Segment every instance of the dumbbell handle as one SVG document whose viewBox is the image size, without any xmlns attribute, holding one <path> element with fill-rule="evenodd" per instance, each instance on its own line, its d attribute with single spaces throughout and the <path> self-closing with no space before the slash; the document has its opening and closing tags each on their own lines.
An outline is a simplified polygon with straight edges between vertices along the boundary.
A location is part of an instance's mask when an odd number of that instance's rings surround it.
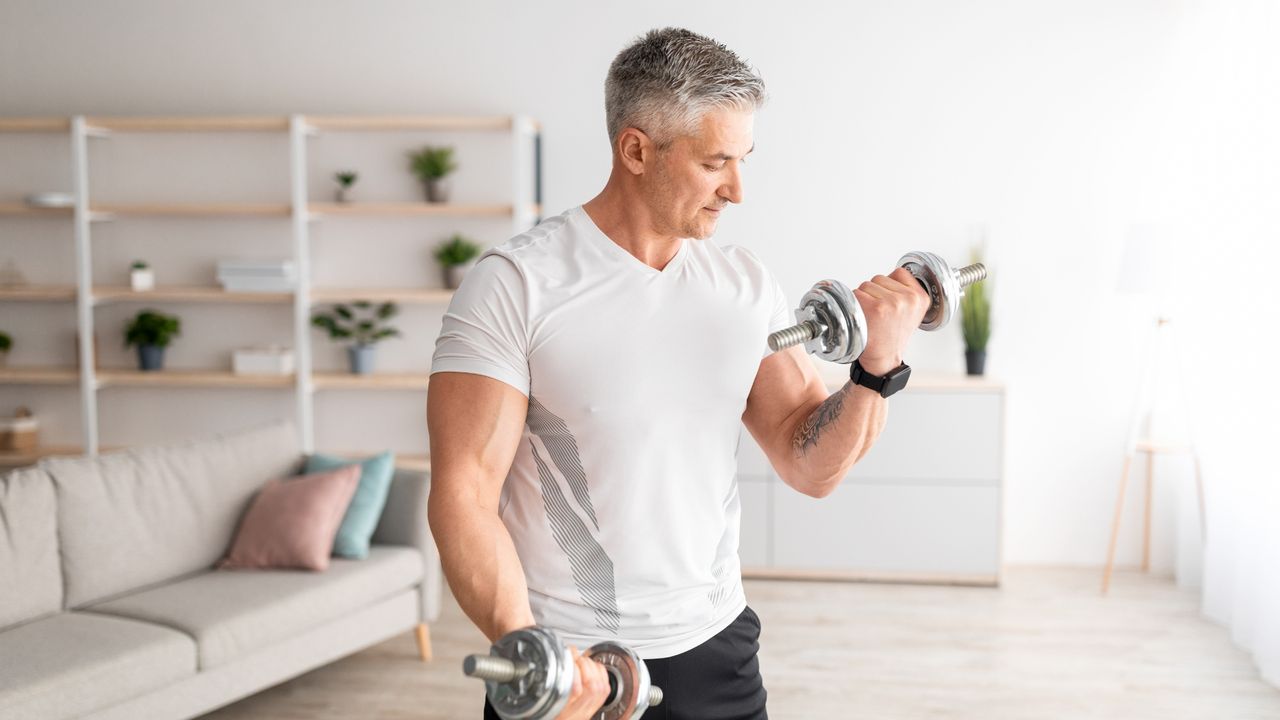
<svg viewBox="0 0 1280 720">
<path fill-rule="evenodd" d="M 770 349 L 776 352 L 786 348 L 804 343 L 817 337 L 823 332 L 822 326 L 817 322 L 809 320 L 773 333 L 769 335 L 768 342 Z M 985 265 L 979 263 L 975 263 L 956 270 L 956 278 L 959 285 L 962 289 L 986 278 L 987 272 Z M 929 288 L 917 278 L 917 282 L 928 292 Z"/>
<path fill-rule="evenodd" d="M 467 676 L 504 683 L 523 677 L 533 669 L 532 663 L 513 661 L 509 659 L 490 655 L 469 655 L 464 660 L 463 671 Z M 650 685 L 647 705 L 651 707 L 661 704 L 663 697 L 662 691 L 659 687 Z M 617 691 L 617 681 L 611 672 L 609 676 L 610 692 L 605 704 L 607 705 L 612 702 Z"/>
</svg>

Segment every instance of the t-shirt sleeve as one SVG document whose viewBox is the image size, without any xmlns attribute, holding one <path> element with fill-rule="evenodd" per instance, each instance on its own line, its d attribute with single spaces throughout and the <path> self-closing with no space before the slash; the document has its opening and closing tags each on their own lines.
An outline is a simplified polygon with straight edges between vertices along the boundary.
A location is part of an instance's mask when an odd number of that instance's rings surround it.
<svg viewBox="0 0 1280 720">
<path fill-rule="evenodd" d="M 443 318 L 441 332 L 437 339 L 431 365 L 431 375 L 440 372 L 463 372 L 487 376 L 508 384 L 528 396 L 530 383 L 527 355 L 528 343 L 527 303 L 523 276 L 510 259 L 498 254 L 489 254 L 482 258 L 468 273 L 463 283 L 455 292 Z"/>
<path fill-rule="evenodd" d="M 780 284 L 772 274 L 768 272 L 768 282 L 771 288 L 772 306 L 768 331 L 771 334 L 795 324 L 794 313 Z M 766 345 L 763 357 L 769 356 L 773 352 Z"/>
</svg>

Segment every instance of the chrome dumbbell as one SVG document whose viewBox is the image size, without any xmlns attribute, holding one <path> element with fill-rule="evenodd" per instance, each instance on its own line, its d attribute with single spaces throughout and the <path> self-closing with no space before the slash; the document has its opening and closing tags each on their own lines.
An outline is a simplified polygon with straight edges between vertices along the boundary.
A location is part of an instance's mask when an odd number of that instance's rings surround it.
<svg viewBox="0 0 1280 720">
<path fill-rule="evenodd" d="M 464 659 L 463 670 L 467 676 L 485 680 L 488 700 L 499 716 L 507 720 L 536 720 L 555 718 L 567 704 L 576 670 L 571 653 L 554 630 L 532 626 L 508 633 L 491 646 L 489 655 L 471 655 Z M 610 692 L 604 706 L 593 716 L 593 720 L 637 720 L 647 708 L 662 703 L 662 690 L 651 684 L 647 668 L 643 660 L 630 649 L 616 643 L 604 642 L 588 648 L 583 655 L 604 665 L 609 678 Z"/>
<path fill-rule="evenodd" d="M 866 345 L 866 319 L 859 302 L 848 287 L 835 280 L 821 280 L 803 296 L 795 315 L 798 324 L 771 334 L 768 340 L 769 346 L 774 352 L 802 343 L 808 352 L 828 361 L 847 364 L 858 358 Z M 931 303 L 919 327 L 923 330 L 936 330 L 946 325 L 956 313 L 965 287 L 986 278 L 987 272 L 983 264 L 973 264 L 954 270 L 938 256 L 928 252 L 910 252 L 898 260 L 898 266 L 907 269 L 930 295 Z"/>
</svg>

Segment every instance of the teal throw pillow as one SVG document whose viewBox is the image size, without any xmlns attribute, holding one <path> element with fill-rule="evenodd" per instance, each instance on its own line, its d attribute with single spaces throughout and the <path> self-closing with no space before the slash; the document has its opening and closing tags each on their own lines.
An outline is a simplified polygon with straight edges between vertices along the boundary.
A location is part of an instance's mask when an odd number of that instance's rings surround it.
<svg viewBox="0 0 1280 720">
<path fill-rule="evenodd" d="M 369 553 L 371 539 L 379 521 L 387 499 L 395 466 L 394 453 L 387 451 L 359 462 L 361 469 L 359 484 L 342 520 L 334 542 L 333 555 L 353 559 L 366 559 Z M 323 472 L 358 463 L 350 459 L 320 454 L 309 455 L 304 472 L 308 474 Z"/>
</svg>

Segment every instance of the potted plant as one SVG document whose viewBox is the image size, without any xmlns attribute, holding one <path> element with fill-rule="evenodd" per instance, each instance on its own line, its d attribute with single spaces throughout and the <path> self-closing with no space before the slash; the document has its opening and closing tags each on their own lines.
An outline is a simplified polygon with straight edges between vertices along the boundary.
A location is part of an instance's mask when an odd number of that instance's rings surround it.
<svg viewBox="0 0 1280 720">
<path fill-rule="evenodd" d="M 990 311 L 990 301 L 986 291 L 986 286 L 990 281 L 989 277 L 985 281 L 977 283 L 966 288 L 960 302 L 962 329 L 964 339 L 967 374 L 971 376 L 980 376 L 984 374 L 987 344 L 991 334 Z M 982 254 L 976 250 L 971 253 L 971 263 L 982 262 Z"/>
<path fill-rule="evenodd" d="M 447 240 L 441 243 L 436 247 L 434 255 L 437 260 L 443 267 L 446 287 L 450 289 L 458 289 L 468 269 L 473 266 L 481 252 L 480 246 L 461 234 L 455 234 Z"/>
<path fill-rule="evenodd" d="M 454 157 L 454 148 L 446 146 L 442 147 L 426 146 L 420 150 L 410 153 L 410 168 L 423 182 L 428 202 L 442 203 L 448 201 L 449 187 L 444 179 L 458 167 Z"/>
<path fill-rule="evenodd" d="M 138 349 L 139 368 L 144 371 L 162 370 L 164 350 L 170 343 L 173 338 L 180 335 L 180 319 L 175 316 L 166 315 L 154 310 L 147 309 L 139 312 L 132 321 L 127 323 L 125 331 L 125 346 L 136 345 Z"/>
<path fill-rule="evenodd" d="M 8 354 L 12 347 L 12 339 L 10 335 L 3 331 L 0 331 L 0 367 L 7 365 Z"/>
<path fill-rule="evenodd" d="M 335 195 L 335 201 L 339 203 L 346 203 L 350 201 L 350 190 L 358 178 L 358 173 L 354 171 L 338 171 L 334 176 L 339 186 L 336 190 Z"/>
<path fill-rule="evenodd" d="M 354 339 L 353 344 L 348 347 L 350 369 L 353 374 L 367 374 L 373 372 L 375 343 L 388 338 L 401 336 L 399 331 L 385 322 L 397 314 L 398 308 L 394 303 L 386 302 L 376 307 L 368 301 L 357 301 L 350 304 L 335 304 L 330 313 L 318 313 L 312 317 L 312 325 L 327 330 L 332 341 Z"/>
<path fill-rule="evenodd" d="M 148 291 L 154 289 L 154 274 L 147 262 L 140 260 L 133 262 L 130 273 L 130 282 L 132 290 L 137 291 Z"/>
</svg>

